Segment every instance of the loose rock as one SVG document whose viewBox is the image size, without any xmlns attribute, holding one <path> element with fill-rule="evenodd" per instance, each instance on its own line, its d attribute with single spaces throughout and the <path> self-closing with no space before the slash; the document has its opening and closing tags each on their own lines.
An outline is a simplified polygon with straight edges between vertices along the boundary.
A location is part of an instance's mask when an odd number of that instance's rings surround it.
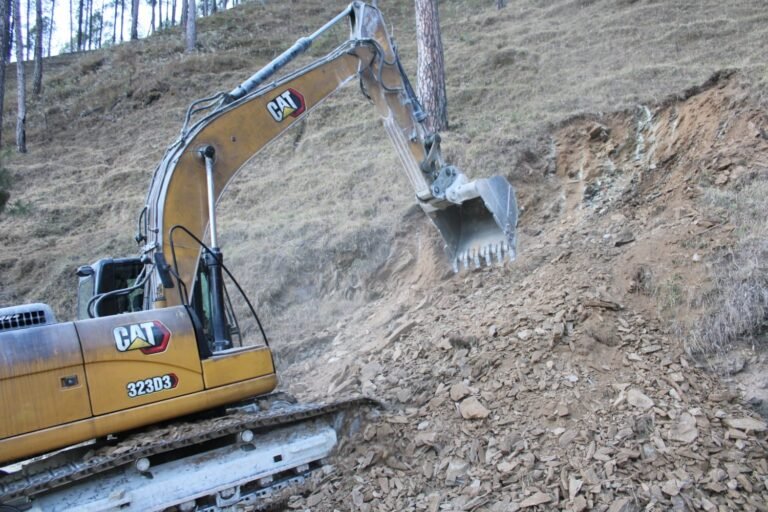
<svg viewBox="0 0 768 512">
<path fill-rule="evenodd" d="M 646 410 L 652 408 L 654 405 L 654 401 L 640 391 L 632 387 L 627 393 L 627 402 L 631 405 L 640 409 Z"/>
<path fill-rule="evenodd" d="M 542 492 L 538 492 L 533 495 L 527 498 L 520 503 L 520 508 L 527 508 L 551 502 L 552 498 L 548 495 Z"/>
<path fill-rule="evenodd" d="M 482 405 L 478 399 L 474 397 L 470 397 L 461 402 L 459 409 L 463 418 L 472 420 L 475 419 L 482 419 L 488 417 L 490 413 L 490 411 Z"/>
</svg>

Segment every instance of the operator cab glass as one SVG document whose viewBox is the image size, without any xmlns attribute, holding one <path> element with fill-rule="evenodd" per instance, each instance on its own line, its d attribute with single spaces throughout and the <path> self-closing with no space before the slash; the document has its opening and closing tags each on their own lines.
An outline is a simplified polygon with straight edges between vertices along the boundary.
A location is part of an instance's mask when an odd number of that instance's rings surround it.
<svg viewBox="0 0 768 512">
<path fill-rule="evenodd" d="M 210 283 L 207 265 L 202 257 L 199 264 L 190 304 L 201 322 L 203 334 L 208 345 L 214 353 L 213 314 L 212 310 L 213 292 Z M 240 327 L 228 292 L 225 286 L 224 291 L 225 304 L 225 336 L 236 348 L 243 345 Z"/>
<path fill-rule="evenodd" d="M 138 258 L 121 258 L 119 259 L 102 259 L 90 265 L 80 267 L 77 272 L 79 279 L 77 309 L 77 319 L 83 319 L 107 316 L 143 310 L 144 286 L 131 290 L 137 283 L 144 266 Z M 102 299 L 94 298 L 98 295 L 103 295 Z"/>
</svg>

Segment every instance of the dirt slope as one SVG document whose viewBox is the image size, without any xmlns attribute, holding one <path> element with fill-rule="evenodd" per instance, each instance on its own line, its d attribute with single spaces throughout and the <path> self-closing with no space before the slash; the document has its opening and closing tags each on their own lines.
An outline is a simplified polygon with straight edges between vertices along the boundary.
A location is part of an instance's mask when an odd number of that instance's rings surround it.
<svg viewBox="0 0 768 512">
<path fill-rule="evenodd" d="M 74 267 L 101 257 L 134 253 L 133 228 L 153 168 L 178 131 L 188 102 L 235 85 L 295 40 L 325 22 L 347 2 L 254 2 L 200 21 L 200 53 L 184 55 L 178 30 L 108 50 L 54 59 L 48 66 L 42 98 L 29 107 L 29 155 L 8 155 L 4 161 L 12 176 L 11 214 L 3 214 L 0 235 L 0 305 L 42 300 L 51 303 L 61 318 L 70 318 L 74 307 Z M 695 6 L 664 2 L 516 1 L 500 12 L 483 2 L 451 0 L 442 4 L 452 128 L 444 137 L 450 157 L 471 175 L 508 174 L 525 198 L 540 192 L 526 185 L 547 148 L 531 142 L 529 135 L 576 113 L 611 111 L 671 94 L 705 80 L 714 70 L 738 64 L 757 81 L 765 78 L 766 14 L 760 1 L 697 2 Z M 309 116 L 304 126 L 271 148 L 246 169 L 223 202 L 222 237 L 231 266 L 257 301 L 276 341 L 305 337 L 373 297 L 366 288 L 381 288 L 370 276 L 389 258 L 393 237 L 409 211 L 411 192 L 398 172 L 396 160 L 372 111 L 353 86 Z M 412 2 L 404 0 L 383 4 L 408 70 L 415 69 Z M 15 97 L 9 80 L 2 140 L 12 141 Z M 320 55 L 345 35 L 343 28 L 313 47 L 312 56 Z"/>
<path fill-rule="evenodd" d="M 473 176 L 503 173 L 516 185 L 522 207 L 520 259 L 510 267 L 452 275 L 434 231 L 410 202 L 411 194 L 369 106 L 352 86 L 313 112 L 304 125 L 256 159 L 234 184 L 222 205 L 222 239 L 231 268 L 256 300 L 276 348 L 284 387 L 303 398 L 364 392 L 385 399 L 391 408 L 371 417 L 356 439 L 343 441 L 335 473 L 318 483 L 313 493 L 292 499 L 290 508 L 318 510 L 553 510 L 766 510 L 766 425 L 741 399 L 739 386 L 757 392 L 752 405 L 765 406 L 763 307 L 736 302 L 734 317 L 758 318 L 728 339 L 735 346 L 709 350 L 692 328 L 705 323 L 724 288 L 717 272 L 730 263 L 746 270 L 738 281 L 764 291 L 764 218 L 767 176 L 765 99 L 768 16 L 761 2 L 554 1 L 518 0 L 498 13 L 488 1 L 442 1 L 452 128 L 444 136 L 450 158 Z M 73 315 L 76 265 L 102 257 L 134 253 L 133 226 L 154 166 L 177 133 L 188 101 L 235 85 L 293 41 L 330 18 L 345 2 L 255 2 L 201 21 L 201 52 L 182 55 L 179 34 L 172 32 L 110 50 L 63 59 L 50 67 L 43 97 L 30 108 L 30 154 L 5 157 L 12 179 L 10 211 L 0 216 L 0 305 L 42 300 L 52 304 L 62 320 Z M 407 69 L 414 70 L 412 1 L 380 2 L 394 28 Z M 731 386 L 707 366 L 709 360 L 739 370 Z M 12 137 L 14 97 L 7 93 L 3 141 Z M 671 98 L 727 67 L 740 68 L 735 76 L 721 75 L 704 87 Z M 329 39 L 312 51 L 318 56 L 333 45 Z"/>
<path fill-rule="evenodd" d="M 292 501 L 293 508 L 317 510 L 649 510 L 764 510 L 768 499 L 766 422 L 739 402 L 737 393 L 698 361 L 666 321 L 673 310 L 693 314 L 675 294 L 704 292 L 708 267 L 718 263 L 721 249 L 732 244 L 736 227 L 699 208 L 696 199 L 707 182 L 720 188 L 749 186 L 768 179 L 768 139 L 760 129 L 768 120 L 763 107 L 737 77 L 717 76 L 703 88 L 663 103 L 603 116 L 583 117 L 566 122 L 554 132 L 553 172 L 543 183 L 550 200 L 526 207 L 519 262 L 507 268 L 470 272 L 446 280 L 433 272 L 439 255 L 413 250 L 391 265 L 400 269 L 397 293 L 362 307 L 330 334 L 324 350 L 305 361 L 295 360 L 284 375 L 290 389 L 306 397 L 356 391 L 385 399 L 389 406 L 344 447 L 338 462 L 339 472 L 318 483 L 314 494 Z"/>
</svg>

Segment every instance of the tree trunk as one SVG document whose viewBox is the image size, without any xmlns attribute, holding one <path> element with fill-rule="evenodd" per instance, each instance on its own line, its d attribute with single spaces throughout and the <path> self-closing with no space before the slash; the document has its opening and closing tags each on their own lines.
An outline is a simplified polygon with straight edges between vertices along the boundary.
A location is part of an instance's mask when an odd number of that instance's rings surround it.
<svg viewBox="0 0 768 512">
<path fill-rule="evenodd" d="M 35 0 L 36 20 L 36 28 L 34 54 L 34 68 L 33 89 L 33 93 L 36 97 L 40 95 L 42 88 L 43 62 L 43 23 L 42 0 Z"/>
<path fill-rule="evenodd" d="M 124 26 L 125 4 L 125 0 L 120 0 L 121 7 L 120 36 L 120 42 L 124 42 Z"/>
<path fill-rule="evenodd" d="M 176 6 L 177 8 L 176 0 L 172 0 L 171 13 L 171 26 L 175 26 L 176 24 Z"/>
<path fill-rule="evenodd" d="M 69 29 L 70 33 L 69 44 L 70 52 L 74 51 L 73 50 L 74 38 L 74 21 L 73 0 L 69 0 Z"/>
<path fill-rule="evenodd" d="M 182 27 L 182 32 L 185 42 L 186 40 L 186 32 L 188 13 L 188 0 L 181 0 L 180 26 Z"/>
<path fill-rule="evenodd" d="M 51 5 L 51 16 L 49 25 L 47 49 L 47 54 L 49 58 L 51 56 L 52 42 L 52 37 L 55 25 L 54 21 L 55 9 L 55 1 L 57 0 L 52 0 Z"/>
<path fill-rule="evenodd" d="M 17 152 L 23 153 L 27 153 L 25 128 L 26 116 L 26 100 L 24 64 L 23 42 L 21 22 L 21 13 L 20 0 L 14 0 L 13 10 L 13 14 L 15 29 L 16 51 L 17 85 L 17 93 L 18 105 L 16 135 Z"/>
<path fill-rule="evenodd" d="M 87 37 L 88 45 L 88 50 L 91 50 L 93 45 L 93 30 L 94 26 L 93 17 L 93 0 L 88 0 L 88 6 L 86 20 Z"/>
<path fill-rule="evenodd" d="M 139 0 L 132 0 L 132 11 L 131 28 L 130 39 L 134 40 L 138 39 L 138 30 L 139 4 Z"/>
<path fill-rule="evenodd" d="M 118 25 L 117 24 L 118 16 L 119 0 L 114 0 L 113 26 L 112 43 L 114 45 L 116 44 L 117 36 L 117 30 Z"/>
<path fill-rule="evenodd" d="M 98 41 L 98 48 L 101 48 L 103 43 L 104 18 L 105 12 L 105 7 L 103 2 L 99 14 L 99 18 Z"/>
<path fill-rule="evenodd" d="M 210 0 L 212 1 L 211 6 L 211 14 L 213 14 L 217 12 L 218 8 L 216 0 Z"/>
<path fill-rule="evenodd" d="M 31 1 L 27 0 L 26 5 L 26 38 L 25 36 L 26 60 L 29 61 L 30 59 L 30 51 L 33 46 L 31 36 Z"/>
<path fill-rule="evenodd" d="M 196 15 L 195 17 L 196 9 L 195 0 L 184 0 L 188 2 L 187 12 L 186 35 L 186 52 L 193 52 L 196 48 Z"/>
<path fill-rule="evenodd" d="M 437 131 L 447 128 L 447 98 L 446 94 L 443 49 L 440 30 L 437 0 L 415 0 L 418 60 L 417 76 L 418 80 L 418 96 L 427 114 L 426 127 L 431 131 Z"/>
<path fill-rule="evenodd" d="M 0 0 L 0 127 L 2 126 L 5 86 L 5 76 L 8 48 L 10 41 L 7 35 L 9 30 L 11 9 L 10 0 Z M 2 131 L 0 128 L 0 146 L 1 148 L 1 139 Z"/>
<path fill-rule="evenodd" d="M 151 12 L 150 28 L 152 33 L 156 32 L 155 31 L 155 11 L 156 1 L 154 0 L 150 0 Z"/>
<path fill-rule="evenodd" d="M 78 0 L 78 19 L 77 42 L 77 50 L 80 51 L 83 49 L 83 20 L 84 0 Z"/>
<path fill-rule="evenodd" d="M 5 51 L 4 58 L 6 63 L 10 62 L 12 54 L 12 50 L 15 31 L 15 25 L 13 21 L 13 5 L 12 0 L 7 0 L 7 4 L 8 12 L 7 14 L 8 18 L 7 29 L 3 35 L 3 39 L 5 47 Z"/>
<path fill-rule="evenodd" d="M 159 29 L 162 29 L 163 23 L 162 12 L 162 8 L 163 0 L 157 0 L 158 10 L 158 14 L 157 25 Z"/>
<path fill-rule="evenodd" d="M 497 9 L 501 9 L 506 6 L 507 2 L 507 0 L 496 0 L 496 5 Z"/>
</svg>

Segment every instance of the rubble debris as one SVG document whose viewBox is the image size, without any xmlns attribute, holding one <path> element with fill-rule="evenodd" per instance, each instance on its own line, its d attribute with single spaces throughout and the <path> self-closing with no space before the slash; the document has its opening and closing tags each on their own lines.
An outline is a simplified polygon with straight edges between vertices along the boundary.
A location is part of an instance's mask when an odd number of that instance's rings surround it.
<svg viewBox="0 0 768 512">
<path fill-rule="evenodd" d="M 728 102 L 728 86 L 705 93 L 706 97 L 647 113 L 648 128 L 656 130 L 656 142 L 646 136 L 641 160 L 634 161 L 633 125 L 626 117 L 600 118 L 606 134 L 587 119 L 563 128 L 557 136 L 557 166 L 566 200 L 559 217 L 539 218 L 535 205 L 526 211 L 526 223 L 545 226 L 537 236 L 528 238 L 525 255 L 516 265 L 438 278 L 406 300 L 402 294 L 364 306 L 358 316 L 344 323 L 342 338 L 364 344 L 389 337 L 364 319 L 398 314 L 412 324 L 409 330 L 375 351 L 361 353 L 342 343 L 317 364 L 286 369 L 283 382 L 317 382 L 319 391 L 344 382 L 347 390 L 357 387 L 386 401 L 390 409 L 365 418 L 361 432 L 342 442 L 336 461 L 337 476 L 326 476 L 312 511 L 386 512 L 391 510 L 504 512 L 544 510 L 630 512 L 645 510 L 763 511 L 768 500 L 768 425 L 739 400 L 739 394 L 715 373 L 693 361 L 664 318 L 679 288 L 675 272 L 702 273 L 701 264 L 690 264 L 694 249 L 704 264 L 713 261 L 710 250 L 698 238 L 695 249 L 681 243 L 708 223 L 690 200 L 697 182 L 689 166 L 674 167 L 676 152 L 691 147 L 702 166 L 715 159 L 700 155 L 699 134 L 721 129 L 718 118 L 698 116 L 704 102 Z M 659 139 L 683 115 L 690 124 L 683 143 L 663 145 Z M 585 180 L 601 184 L 591 203 L 582 203 L 576 171 L 584 161 Z M 293 502 L 299 510 L 310 508 L 306 497 Z M 763 144 L 768 155 L 768 140 L 750 138 L 750 144 Z M 713 233 L 725 222 L 719 218 L 708 233 Z M 745 141 L 736 133 L 721 140 Z M 710 131 L 694 123 L 714 122 Z M 628 236 L 604 238 L 604 233 L 622 233 Z M 619 170 L 607 171 L 609 158 Z M 674 133 L 683 136 L 681 120 Z M 669 267 L 673 258 L 683 267 Z"/>
</svg>

